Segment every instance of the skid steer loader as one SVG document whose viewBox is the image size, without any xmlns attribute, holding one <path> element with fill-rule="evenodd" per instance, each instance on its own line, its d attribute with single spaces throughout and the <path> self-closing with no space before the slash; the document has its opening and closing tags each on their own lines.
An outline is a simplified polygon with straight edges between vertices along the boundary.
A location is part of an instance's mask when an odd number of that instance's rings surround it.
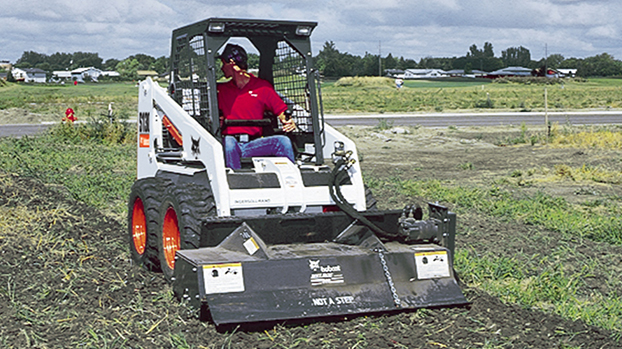
<svg viewBox="0 0 622 349">
<path fill-rule="evenodd" d="M 169 86 L 166 90 L 148 78 L 139 87 L 137 159 L 137 179 L 132 188 L 128 205 L 128 224 L 130 248 L 133 260 L 151 270 L 163 272 L 179 299 L 208 314 L 217 325 L 302 318 L 335 316 L 467 303 L 457 283 L 452 265 L 456 215 L 438 204 L 429 204 L 427 219 L 422 219 L 422 210 L 415 206 L 381 212 L 363 182 L 355 143 L 323 121 L 319 73 L 313 66 L 310 36 L 317 23 L 311 22 L 211 18 L 172 31 Z M 263 121 L 220 121 L 216 87 L 219 68 L 218 53 L 228 40 L 248 40 L 259 53 L 259 77 L 269 81 L 286 104 L 298 128 L 288 135 L 294 146 L 296 161 L 278 157 L 256 157 L 242 160 L 242 169 L 233 170 L 225 166 L 221 131 L 229 124 L 263 126 L 266 132 L 282 133 L 279 121 L 267 112 Z"/>
</svg>

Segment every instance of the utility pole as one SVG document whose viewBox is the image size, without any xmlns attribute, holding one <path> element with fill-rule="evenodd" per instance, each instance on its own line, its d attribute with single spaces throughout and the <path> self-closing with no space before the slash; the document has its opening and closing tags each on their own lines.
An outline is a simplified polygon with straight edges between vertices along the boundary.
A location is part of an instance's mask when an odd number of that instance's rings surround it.
<svg viewBox="0 0 622 349">
<path fill-rule="evenodd" d="M 381 41 L 379 41 L 379 75 L 381 78 L 382 74 L 382 63 L 381 58 L 382 60 L 381 55 Z"/>
<path fill-rule="evenodd" d="M 545 84 L 544 93 L 545 115 L 545 124 L 547 131 L 547 137 L 550 137 L 550 133 L 551 129 L 550 124 L 548 118 L 548 97 L 547 88 Z M 548 73 L 548 46 L 546 42 L 545 44 L 545 55 L 544 76 L 546 80 Z"/>
<path fill-rule="evenodd" d="M 543 76 L 547 77 L 548 67 L 548 46 L 546 42 L 545 45 L 545 63 L 544 67 L 545 69 L 544 73 L 545 75 Z"/>
</svg>

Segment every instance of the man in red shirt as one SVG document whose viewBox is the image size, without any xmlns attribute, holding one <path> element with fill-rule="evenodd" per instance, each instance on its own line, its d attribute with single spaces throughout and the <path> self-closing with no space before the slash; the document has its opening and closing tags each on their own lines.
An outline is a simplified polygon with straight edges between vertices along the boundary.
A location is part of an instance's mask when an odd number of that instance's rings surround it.
<svg viewBox="0 0 622 349">
<path fill-rule="evenodd" d="M 225 76 L 232 79 L 225 83 L 218 84 L 218 98 L 219 108 L 222 112 L 222 118 L 232 120 L 259 120 L 263 118 L 264 111 L 269 110 L 280 118 L 284 132 L 290 132 L 296 129 L 296 125 L 292 119 L 287 120 L 284 113 L 287 109 L 287 106 L 275 91 L 270 83 L 247 72 L 247 56 L 245 50 L 240 46 L 228 43 L 220 57 L 223 65 L 222 70 Z M 240 169 L 240 158 L 244 157 L 265 156 L 272 156 L 287 157 L 290 161 L 295 162 L 292 144 L 287 136 L 281 135 L 262 137 L 262 128 L 254 126 L 229 126 L 222 131 L 224 139 L 226 165 L 233 169 Z"/>
</svg>

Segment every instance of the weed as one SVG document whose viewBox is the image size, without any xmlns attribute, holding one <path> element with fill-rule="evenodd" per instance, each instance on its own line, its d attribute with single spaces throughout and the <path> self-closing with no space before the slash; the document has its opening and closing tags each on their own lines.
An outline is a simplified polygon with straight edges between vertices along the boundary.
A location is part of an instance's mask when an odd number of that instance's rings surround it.
<svg viewBox="0 0 622 349">
<path fill-rule="evenodd" d="M 467 162 L 459 165 L 459 168 L 463 170 L 473 170 L 474 168 L 473 164 L 471 162 Z"/>
<path fill-rule="evenodd" d="M 384 119 L 378 119 L 378 123 L 375 127 L 375 129 L 380 130 L 389 130 L 389 129 L 393 128 L 393 120 L 386 121 L 388 120 Z"/>
</svg>

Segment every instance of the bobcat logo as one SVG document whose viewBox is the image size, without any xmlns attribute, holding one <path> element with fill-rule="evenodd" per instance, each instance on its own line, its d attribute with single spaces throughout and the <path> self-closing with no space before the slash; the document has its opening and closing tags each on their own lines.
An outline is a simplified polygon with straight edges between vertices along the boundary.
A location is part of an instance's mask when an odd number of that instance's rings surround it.
<svg viewBox="0 0 622 349">
<path fill-rule="evenodd" d="M 319 266 L 320 260 L 315 261 L 311 260 L 309 260 L 309 268 L 314 271 L 320 268 L 320 264 Z"/>
<path fill-rule="evenodd" d="M 191 138 L 192 144 L 191 149 L 192 155 L 196 158 L 198 158 L 198 156 L 200 153 L 200 149 L 199 145 L 200 141 L 200 138 L 199 138 L 195 140 L 192 136 Z"/>
</svg>

